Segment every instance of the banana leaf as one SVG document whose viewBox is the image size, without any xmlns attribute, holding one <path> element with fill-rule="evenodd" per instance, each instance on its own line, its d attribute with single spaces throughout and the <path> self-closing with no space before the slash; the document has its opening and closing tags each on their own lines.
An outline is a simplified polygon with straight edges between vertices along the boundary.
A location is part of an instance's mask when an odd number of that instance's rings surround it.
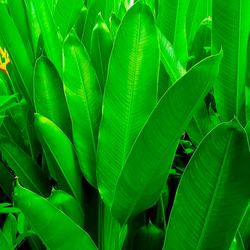
<svg viewBox="0 0 250 250">
<path fill-rule="evenodd" d="M 214 89 L 215 97 L 218 111 L 223 121 L 232 120 L 235 114 L 238 118 L 243 125 L 246 125 L 245 108 L 245 94 L 246 72 L 247 50 L 250 22 L 250 5 L 248 0 L 237 1 L 231 0 L 227 1 L 213 0 L 212 9 L 213 24 L 212 25 L 212 52 L 215 53 L 222 48 L 224 53 L 224 56 L 221 64 L 221 68 Z"/>
<path fill-rule="evenodd" d="M 79 249 L 79 245 L 80 246 L 85 249 L 92 250 L 97 250 L 97 248 L 92 240 L 88 234 L 81 228 L 71 219 L 60 210 L 57 208 L 50 202 L 44 198 L 20 186 L 18 183 L 14 192 L 14 202 L 16 207 L 20 208 L 20 209 L 30 224 L 32 228 L 42 240 L 49 249 L 60 250 Z"/>
<path fill-rule="evenodd" d="M 156 104 L 157 98 L 157 89 L 160 54 L 157 36 L 157 32 L 154 21 L 153 16 L 149 7 L 141 2 L 138 2 L 129 9 L 122 22 L 118 31 L 111 54 L 107 79 L 103 101 L 103 110 L 102 121 L 100 126 L 97 157 L 97 167 L 98 185 L 100 193 L 106 205 L 111 206 L 112 198 L 110 191 L 114 191 L 116 182 L 119 177 L 122 168 L 126 161 L 129 152 L 137 136 Z"/>
<path fill-rule="evenodd" d="M 73 194 L 81 204 L 82 198 L 81 175 L 80 171 L 72 143 L 70 141 L 64 133 L 51 121 L 45 117 L 39 114 L 35 114 L 35 126 L 41 139 L 42 144 L 46 145 L 52 154 L 58 165 L 58 168 L 53 170 L 56 176 L 56 179 L 60 188 L 64 190 Z"/>
<path fill-rule="evenodd" d="M 34 100 L 36 112 L 46 117 L 52 121 L 69 136 L 71 136 L 71 125 L 69 113 L 64 93 L 63 84 L 61 79 L 55 67 L 50 60 L 43 56 L 37 59 L 34 70 Z"/>
<path fill-rule="evenodd" d="M 96 186 L 96 149 L 98 132 L 101 115 L 102 94 L 101 89 L 89 57 L 84 46 L 74 33 L 70 33 L 70 34 L 65 41 L 63 47 L 63 78 L 65 94 L 70 116 L 72 121 L 73 139 L 80 166 L 85 177 L 91 185 Z"/>
<path fill-rule="evenodd" d="M 203 99 L 211 87 L 217 75 L 222 54 L 221 53 L 205 59 L 196 65 L 181 78 L 171 87 L 165 93 L 156 106 L 135 142 L 125 164 L 119 173 L 119 177 L 112 181 L 114 182 L 106 186 L 105 194 L 111 201 L 112 213 L 122 225 L 132 216 L 154 205 L 159 198 L 168 176 L 175 154 L 180 137 L 185 130 L 199 104 Z"/>
<path fill-rule="evenodd" d="M 170 216 L 165 239 L 164 250 L 179 249 L 184 249 L 183 247 L 190 249 L 218 249 L 225 250 L 229 249 L 242 218 L 246 210 L 250 196 L 249 182 L 250 176 L 250 154 L 248 146 L 247 134 L 236 119 L 229 122 L 222 123 L 209 133 L 202 141 L 189 162 L 187 166 L 180 182 Z"/>
</svg>

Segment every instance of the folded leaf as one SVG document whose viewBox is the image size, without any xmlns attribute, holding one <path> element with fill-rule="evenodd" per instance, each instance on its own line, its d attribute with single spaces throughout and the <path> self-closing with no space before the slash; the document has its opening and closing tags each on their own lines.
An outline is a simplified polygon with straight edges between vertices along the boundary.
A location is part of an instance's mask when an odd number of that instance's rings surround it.
<svg viewBox="0 0 250 250">
<path fill-rule="evenodd" d="M 15 189 L 14 196 L 15 207 L 16 206 L 21 209 L 22 212 L 26 218 L 29 222 L 32 228 L 38 235 L 49 249 L 60 250 L 79 249 L 79 247 L 90 250 L 97 250 L 97 248 L 92 240 L 89 235 L 72 220 L 50 202 L 42 197 L 22 187 L 18 184 Z"/>
<path fill-rule="evenodd" d="M 219 64 L 222 56 L 221 52 L 220 54 L 205 59 L 196 65 L 181 78 L 170 88 L 166 92 L 160 100 L 139 135 L 129 155 L 125 165 L 120 172 L 119 178 L 117 179 L 114 187 L 110 188 L 107 191 L 112 201 L 112 213 L 122 224 L 126 222 L 130 216 L 138 213 L 152 206 L 158 199 L 167 179 L 177 147 L 179 139 L 186 128 L 196 109 L 211 87 L 219 70 Z"/>
<path fill-rule="evenodd" d="M 80 169 L 78 165 L 74 149 L 72 144 L 65 134 L 51 121 L 45 117 L 35 113 L 35 126 L 41 139 L 42 143 L 46 145 L 52 154 L 58 165 L 58 169 L 53 169 L 56 176 L 56 179 L 60 188 L 72 193 L 81 203 L 82 197 L 81 176 Z"/>
<path fill-rule="evenodd" d="M 89 57 L 83 45 L 74 33 L 71 33 L 66 39 L 63 48 L 63 79 L 66 98 L 72 122 L 73 136 L 74 143 L 80 166 L 85 177 L 91 185 L 96 186 L 96 149 L 98 132 L 101 114 L 101 106 L 102 98 L 101 89 Z"/>
<path fill-rule="evenodd" d="M 56 25 L 58 26 L 63 38 L 65 38 L 68 33 L 73 26 L 80 14 L 84 3 L 84 1 L 80 0 L 69 1 L 67 0 L 57 0 L 53 14 L 53 17 Z"/>
<path fill-rule="evenodd" d="M 189 249 L 216 249 L 227 250 L 230 246 L 239 225 L 247 207 L 250 197 L 249 183 L 250 175 L 250 156 L 246 132 L 236 119 L 230 122 L 220 124 L 205 137 L 195 152 L 188 164 L 182 178 L 176 193 L 176 197 L 174 202 L 169 221 L 163 250 L 180 249 L 184 246 Z"/>
<path fill-rule="evenodd" d="M 43 56 L 36 61 L 34 72 L 34 100 L 36 112 L 46 117 L 52 121 L 69 136 L 71 135 L 71 125 L 69 113 L 64 93 L 63 84 L 57 71 L 55 67 L 50 60 Z"/>
<path fill-rule="evenodd" d="M 97 164 L 98 185 L 100 193 L 106 205 L 111 206 L 112 200 L 111 190 L 113 192 L 122 169 L 125 163 L 129 152 L 137 136 L 156 104 L 157 98 L 157 88 L 159 64 L 159 47 L 157 37 L 157 32 L 154 21 L 153 16 L 149 7 L 141 2 L 137 2 L 133 7 L 131 7 L 125 16 L 118 31 L 111 54 L 107 79 L 104 95 L 102 121 L 100 126 L 98 147 Z"/>
</svg>

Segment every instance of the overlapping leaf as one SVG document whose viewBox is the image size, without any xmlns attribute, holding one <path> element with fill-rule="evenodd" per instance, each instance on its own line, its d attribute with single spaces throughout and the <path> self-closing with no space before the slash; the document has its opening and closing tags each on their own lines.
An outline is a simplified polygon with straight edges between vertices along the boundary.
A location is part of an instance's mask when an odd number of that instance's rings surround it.
<svg viewBox="0 0 250 250">
<path fill-rule="evenodd" d="M 197 149 L 187 166 L 178 188 L 167 229 L 164 250 L 179 249 L 184 249 L 184 247 L 190 249 L 207 249 L 205 248 L 228 250 L 232 242 L 237 229 L 247 207 L 250 196 L 249 186 L 250 170 L 249 166 L 250 162 L 250 155 L 246 133 L 237 120 L 225 123 L 219 125 L 205 137 Z"/>
<path fill-rule="evenodd" d="M 96 186 L 96 150 L 98 131 L 101 113 L 101 106 L 102 98 L 101 89 L 89 57 L 84 47 L 81 42 L 74 33 L 71 33 L 64 42 L 63 51 L 63 79 L 65 90 L 66 98 L 72 122 L 73 136 L 74 143 L 81 168 L 86 179 L 94 186 Z"/>
<path fill-rule="evenodd" d="M 115 217 L 123 224 L 128 220 L 130 216 L 138 213 L 153 205 L 158 199 L 167 179 L 177 147 L 180 137 L 186 128 L 191 118 L 199 104 L 203 99 L 212 85 L 218 72 L 220 60 L 222 55 L 220 54 L 207 58 L 196 65 L 174 84 L 164 95 L 159 101 L 139 135 L 129 155 L 125 165 L 120 172 L 119 178 L 115 181 L 114 186 L 109 185 L 107 191 L 111 200 L 112 212 Z"/>
<path fill-rule="evenodd" d="M 18 184 L 16 188 L 15 187 L 14 198 L 15 206 L 19 208 L 29 222 L 32 228 L 38 235 L 49 249 L 58 250 L 79 249 L 79 246 L 86 249 L 91 250 L 97 250 L 97 248 L 92 240 L 89 235 L 72 220 L 50 202 L 42 197 L 22 187 Z"/>
<path fill-rule="evenodd" d="M 97 161 L 98 167 L 97 171 L 99 191 L 106 204 L 110 206 L 113 198 L 112 195 L 121 172 L 122 168 L 126 161 L 129 152 L 139 132 L 156 104 L 157 96 L 157 87 L 159 64 L 159 47 L 157 37 L 157 33 L 152 13 L 149 7 L 140 1 L 131 7 L 125 16 L 118 31 L 110 59 L 107 80 L 104 94 L 103 109 L 103 113 L 99 136 Z"/>
</svg>

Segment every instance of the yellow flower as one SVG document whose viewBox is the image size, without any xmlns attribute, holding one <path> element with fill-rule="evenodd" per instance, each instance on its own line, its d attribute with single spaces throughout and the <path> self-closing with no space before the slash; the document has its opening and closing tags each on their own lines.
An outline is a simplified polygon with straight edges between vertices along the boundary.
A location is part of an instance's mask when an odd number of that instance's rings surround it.
<svg viewBox="0 0 250 250">
<path fill-rule="evenodd" d="M 6 49 L 4 48 L 3 50 L 0 46 L 0 70 L 4 71 L 8 76 L 9 74 L 7 69 L 7 65 L 11 62 L 9 56 L 9 55 Z"/>
</svg>

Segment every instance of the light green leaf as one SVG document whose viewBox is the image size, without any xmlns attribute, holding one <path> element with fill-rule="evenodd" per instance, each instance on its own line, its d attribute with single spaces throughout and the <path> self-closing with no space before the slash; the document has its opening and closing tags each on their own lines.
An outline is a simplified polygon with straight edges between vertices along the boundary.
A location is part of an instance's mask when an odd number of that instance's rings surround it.
<svg viewBox="0 0 250 250">
<path fill-rule="evenodd" d="M 33 100 L 32 95 L 33 97 L 32 75 L 33 69 L 32 62 L 32 58 L 30 58 L 25 46 L 15 25 L 12 19 L 9 14 L 5 4 L 0 3 L 0 24 L 1 22 L 0 36 L 3 40 L 7 47 L 7 50 L 10 55 L 10 59 L 14 64 L 17 71 L 20 77 L 20 81 L 18 81 L 18 87 L 28 103 L 32 106 Z"/>
<path fill-rule="evenodd" d="M 164 66 L 166 71 L 169 75 L 172 83 L 174 83 L 187 72 L 185 70 L 183 67 L 180 62 L 177 58 L 173 47 L 171 43 L 169 42 L 160 30 L 158 30 L 159 39 L 161 55 L 161 60 Z"/>
<path fill-rule="evenodd" d="M 4 159 L 6 160 L 9 166 L 13 171 L 23 185 L 37 193 L 46 196 L 50 191 L 51 186 L 49 180 L 40 167 L 33 159 L 16 144 L 8 138 L 1 138 L 0 143 L 0 150 Z"/>
<path fill-rule="evenodd" d="M 179 249 L 184 249 L 183 247 L 190 249 L 218 249 L 225 250 L 229 249 L 248 204 L 250 196 L 249 184 L 250 174 L 250 155 L 246 133 L 237 120 L 234 120 L 227 123 L 220 124 L 205 137 L 197 149 L 189 162 L 183 175 L 177 191 L 173 207 L 171 212 L 165 239 L 164 250 Z"/>
<path fill-rule="evenodd" d="M 48 6 L 47 1 L 33 0 L 32 0 L 33 6 L 34 4 L 34 9 L 37 19 L 39 23 L 46 53 L 48 57 L 53 63 L 56 67 L 60 75 L 61 75 L 62 63 L 62 53 L 61 49 L 62 47 L 61 42 L 59 39 L 56 27 L 56 25 L 53 18 Z"/>
<path fill-rule="evenodd" d="M 56 26 L 58 26 L 60 31 L 63 38 L 67 37 L 66 36 L 77 20 L 78 17 L 80 16 L 81 10 L 84 4 L 84 1 L 80 0 L 69 1 L 67 0 L 58 0 L 56 4 L 53 16 Z"/>
<path fill-rule="evenodd" d="M 12 250 L 8 244 L 8 242 L 6 238 L 1 229 L 0 230 L 0 242 L 1 250 Z"/>
<path fill-rule="evenodd" d="M 139 135 L 129 155 L 125 165 L 120 173 L 119 177 L 113 188 L 107 190 L 112 200 L 112 214 L 124 225 L 130 216 L 138 213 L 150 207 L 156 203 L 165 184 L 171 167 L 180 137 L 185 130 L 196 109 L 211 87 L 217 75 L 222 54 L 206 58 L 196 65 L 181 78 L 170 88 L 166 92 L 160 100 Z"/>
<path fill-rule="evenodd" d="M 33 62 L 34 56 L 31 45 L 29 30 L 27 24 L 27 18 L 25 4 L 23 0 L 8 0 L 8 7 L 11 17 L 15 24 L 18 30 L 27 51 L 29 55 L 29 57 Z"/>
<path fill-rule="evenodd" d="M 186 18 L 186 29 L 188 45 L 189 47 L 192 42 L 194 38 L 195 34 L 198 29 L 201 22 L 206 18 L 211 17 L 212 13 L 212 0 L 189 0 L 189 3 Z"/>
<path fill-rule="evenodd" d="M 240 234 L 239 231 L 238 231 L 235 236 L 233 240 L 229 249 L 230 250 L 245 250 L 245 248 Z"/>
<path fill-rule="evenodd" d="M 156 104 L 157 98 L 157 87 L 159 64 L 159 48 L 156 28 L 154 22 L 153 16 L 149 7 L 140 1 L 131 7 L 125 16 L 118 31 L 111 54 L 107 79 L 103 103 L 103 112 L 102 121 L 100 127 L 98 147 L 97 164 L 98 185 L 101 196 L 106 204 L 111 207 L 112 200 L 118 178 L 125 163 L 129 152 L 137 136 Z"/>
<path fill-rule="evenodd" d="M 50 249 L 56 250 L 60 250 L 79 249 L 79 246 L 84 249 L 93 250 L 97 250 L 97 248 L 92 240 L 89 235 L 72 220 L 50 202 L 42 197 L 22 187 L 18 184 L 15 189 L 14 196 L 14 201 L 16 206 L 21 209 L 22 212 L 26 218 L 29 222 L 32 228 L 42 240 L 46 246 Z"/>
<path fill-rule="evenodd" d="M 164 35 L 170 42 L 173 46 L 178 58 L 183 66 L 186 66 L 188 54 L 187 53 L 187 41 L 185 29 L 186 23 L 186 15 L 188 7 L 189 0 L 158 0 L 158 10 L 157 25 Z"/>
<path fill-rule="evenodd" d="M 79 168 L 73 146 L 70 141 L 60 128 L 59 128 L 51 121 L 45 117 L 39 114 L 35 114 L 35 127 L 41 139 L 42 145 L 44 142 L 49 149 L 52 154 L 58 165 L 58 169 L 54 169 L 54 173 L 56 174 L 56 179 L 60 188 L 66 190 L 64 191 L 71 192 L 81 203 L 83 193 L 82 193 L 80 168 Z"/>
<path fill-rule="evenodd" d="M 93 64 L 94 68 L 95 66 L 96 72 L 103 91 L 105 86 L 106 81 L 108 66 L 110 55 L 113 44 L 112 37 L 110 32 L 107 26 L 100 13 L 99 14 L 97 18 L 97 22 L 92 32 L 90 53 Z"/>
<path fill-rule="evenodd" d="M 51 195 L 48 199 L 51 203 L 62 211 L 68 216 L 77 224 L 81 227 L 85 226 L 84 225 L 84 214 L 81 207 L 79 203 L 76 199 L 67 193 L 61 190 L 57 190 L 53 189 Z"/>
<path fill-rule="evenodd" d="M 243 242 L 246 250 L 249 249 L 250 245 L 250 202 L 249 202 L 247 211 L 246 212 L 243 218 L 239 228 L 239 231 Z"/>
<path fill-rule="evenodd" d="M 71 33 L 64 42 L 63 51 L 63 79 L 66 98 L 72 122 L 73 136 L 74 143 L 80 166 L 85 177 L 91 185 L 96 186 L 96 149 L 98 132 L 101 113 L 101 106 L 102 98 L 101 89 L 89 57 L 84 47 L 81 42 L 74 33 Z"/>
<path fill-rule="evenodd" d="M 248 0 L 236 1 L 232 0 L 226 1 L 214 0 L 212 5 L 213 9 L 212 40 L 212 51 L 216 53 L 222 47 L 224 55 L 217 81 L 214 87 L 216 103 L 218 111 L 223 121 L 227 121 L 231 119 L 236 115 L 244 126 L 246 121 L 245 112 L 245 90 L 246 70 L 247 50 L 250 21 L 250 5 Z"/>
<path fill-rule="evenodd" d="M 4 223 L 3 228 L 3 233 L 5 236 L 9 244 L 9 246 L 14 247 L 16 239 L 17 229 L 17 221 L 15 216 L 9 213 Z"/>
<path fill-rule="evenodd" d="M 27 22 L 26 26 L 28 27 L 28 31 L 29 37 L 33 52 L 33 55 L 36 59 L 37 49 L 38 43 L 41 32 L 40 27 L 38 21 L 38 19 L 34 10 L 34 5 L 32 1 L 28 0 L 24 0 L 25 4 L 25 10 L 27 17 Z"/>
<path fill-rule="evenodd" d="M 64 93 L 63 84 L 58 73 L 56 69 L 49 59 L 43 56 L 36 61 L 34 72 L 34 100 L 36 112 L 46 117 L 52 121 L 69 136 L 71 135 L 71 125 L 69 113 Z"/>
</svg>

